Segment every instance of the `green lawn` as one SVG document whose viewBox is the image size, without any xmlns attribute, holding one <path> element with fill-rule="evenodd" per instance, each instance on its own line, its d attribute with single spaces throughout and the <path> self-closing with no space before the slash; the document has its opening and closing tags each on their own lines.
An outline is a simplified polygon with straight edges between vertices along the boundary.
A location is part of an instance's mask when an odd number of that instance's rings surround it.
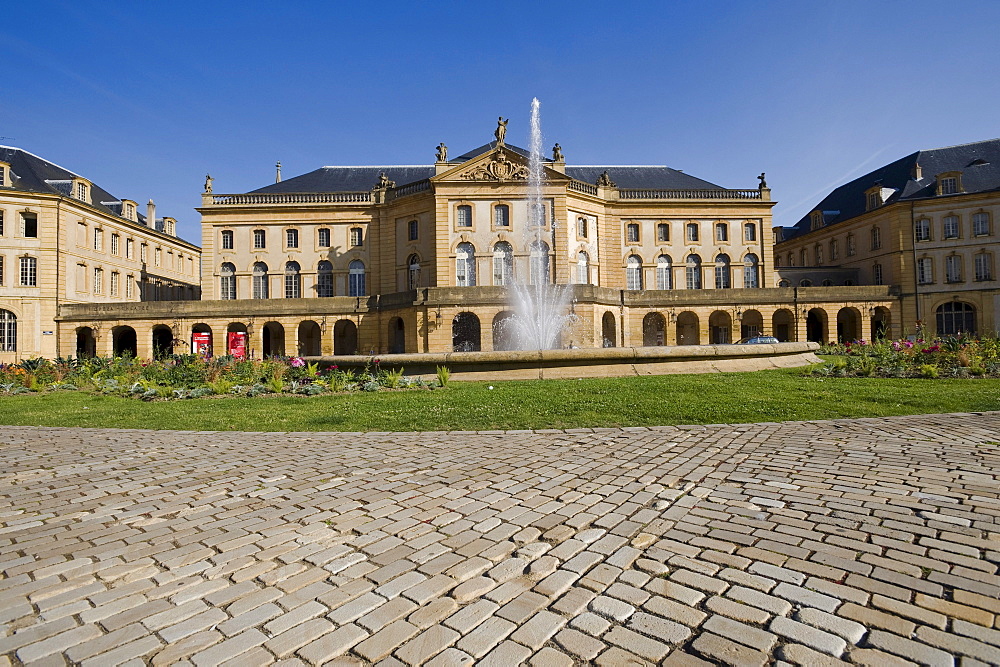
<svg viewBox="0 0 1000 667">
<path fill-rule="evenodd" d="M 974 412 L 1000 409 L 1000 379 L 940 379 L 810 378 L 800 368 L 750 373 L 686 375 L 600 379 L 493 382 L 452 383 L 447 389 L 350 394 L 314 397 L 228 398 L 150 402 L 72 392 L 0 397 L 0 424 L 204 430 L 295 431 L 398 431 L 523 429 L 751 422 L 882 416 L 945 412 Z"/>
</svg>

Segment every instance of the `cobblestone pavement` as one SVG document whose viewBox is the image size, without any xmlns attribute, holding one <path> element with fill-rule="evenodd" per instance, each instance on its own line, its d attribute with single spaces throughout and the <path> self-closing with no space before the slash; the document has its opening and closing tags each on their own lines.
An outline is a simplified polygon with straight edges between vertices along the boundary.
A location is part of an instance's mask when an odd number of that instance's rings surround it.
<svg viewBox="0 0 1000 667">
<path fill-rule="evenodd" d="M 0 656 L 0 664 L 217 664 L 554 665 L 835 663 L 936 665 L 1000 663 L 1000 413 L 816 422 L 537 432 L 388 434 L 210 433 L 3 427 L 0 431 Z"/>
</svg>

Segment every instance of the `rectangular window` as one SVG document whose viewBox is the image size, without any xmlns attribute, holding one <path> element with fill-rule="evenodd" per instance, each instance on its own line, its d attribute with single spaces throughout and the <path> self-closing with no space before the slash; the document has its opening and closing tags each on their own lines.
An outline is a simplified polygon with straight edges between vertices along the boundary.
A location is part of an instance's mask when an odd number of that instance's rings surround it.
<svg viewBox="0 0 1000 667">
<path fill-rule="evenodd" d="M 154 266 L 161 267 L 162 259 L 162 249 L 158 247 L 154 251 Z"/>
<path fill-rule="evenodd" d="M 881 248 L 881 236 L 879 227 L 873 227 L 871 231 L 871 249 L 876 250 Z"/>
<path fill-rule="evenodd" d="M 134 240 L 129 237 L 126 241 L 126 259 L 134 259 Z"/>
<path fill-rule="evenodd" d="M 96 251 L 101 251 L 103 248 L 103 229 L 95 229 L 93 239 L 93 249 Z"/>
<path fill-rule="evenodd" d="M 958 216 L 946 216 L 943 220 L 943 238 L 948 239 L 954 239 L 959 237 L 959 220 Z"/>
<path fill-rule="evenodd" d="M 836 240 L 831 240 L 830 245 L 830 256 L 832 261 L 839 260 L 839 242 Z"/>
<path fill-rule="evenodd" d="M 657 241 L 663 243 L 669 242 L 669 225 L 665 223 L 657 223 Z"/>
<path fill-rule="evenodd" d="M 230 250 L 234 249 L 234 232 L 231 230 L 223 230 L 221 234 L 222 249 L 226 250 Z"/>
<path fill-rule="evenodd" d="M 921 258 L 917 260 L 917 272 L 918 284 L 922 285 L 933 284 L 933 266 L 931 258 Z"/>
<path fill-rule="evenodd" d="M 876 263 L 873 267 L 873 281 L 875 285 L 880 285 L 884 284 L 883 279 L 883 268 L 881 264 Z"/>
<path fill-rule="evenodd" d="M 728 242 L 728 224 L 724 223 L 717 223 L 715 227 L 716 233 L 716 242 Z"/>
<path fill-rule="evenodd" d="M 992 255 L 988 253 L 980 253 L 975 256 L 975 281 L 988 281 L 992 280 Z"/>
<path fill-rule="evenodd" d="M 1 166 L 0 167 L 0 187 L 6 186 L 6 168 Z"/>
<path fill-rule="evenodd" d="M 867 197 L 867 210 L 869 211 L 879 207 L 881 204 L 881 198 L 879 192 L 870 192 Z"/>
<path fill-rule="evenodd" d="M 148 259 L 148 244 L 143 243 L 140 248 L 140 261 L 143 263 L 147 263 Z"/>
<path fill-rule="evenodd" d="M 135 279 L 133 275 L 128 275 L 126 281 L 126 298 L 131 300 L 134 296 L 135 292 Z"/>
<path fill-rule="evenodd" d="M 83 264 L 77 264 L 76 289 L 79 292 L 83 292 L 87 291 L 87 267 Z"/>
<path fill-rule="evenodd" d="M 110 295 L 113 297 L 118 297 L 119 293 L 120 285 L 119 287 L 120 274 L 117 272 L 112 272 L 111 274 Z"/>
<path fill-rule="evenodd" d="M 294 229 L 287 229 L 286 232 L 286 248 L 299 248 L 299 234 L 298 230 Z"/>
<path fill-rule="evenodd" d="M 961 257 L 957 255 L 951 255 L 946 258 L 946 282 L 951 283 L 962 282 Z"/>
<path fill-rule="evenodd" d="M 266 248 L 266 239 L 265 230 L 253 230 L 253 245 L 254 249 L 262 249 Z"/>
<path fill-rule="evenodd" d="M 919 242 L 924 241 L 930 241 L 930 221 L 927 219 L 920 219 L 915 222 L 915 240 Z"/>
<path fill-rule="evenodd" d="M 22 229 L 22 236 L 25 238 L 38 238 L 38 230 L 37 215 L 33 213 L 21 213 Z"/>
<path fill-rule="evenodd" d="M 940 195 L 957 193 L 958 190 L 957 185 L 957 178 L 953 177 L 949 177 L 940 179 Z"/>
<path fill-rule="evenodd" d="M 973 224 L 973 235 L 980 236 L 988 235 L 990 233 L 989 224 L 989 214 L 984 212 L 974 214 L 972 218 Z"/>
<path fill-rule="evenodd" d="M 33 257 L 20 257 L 20 286 L 34 287 L 37 286 L 37 259 Z"/>
<path fill-rule="evenodd" d="M 846 252 L 847 256 L 854 256 L 856 253 L 856 243 L 854 235 L 848 235 L 847 240 L 847 248 Z"/>
<path fill-rule="evenodd" d="M 331 247 L 331 242 L 330 229 L 326 228 L 322 228 L 318 230 L 318 247 Z"/>
<path fill-rule="evenodd" d="M 639 225 L 636 223 L 631 223 L 626 225 L 626 243 L 639 243 L 640 238 L 639 235 Z"/>
<path fill-rule="evenodd" d="M 510 223 L 509 206 L 505 204 L 499 204 L 494 207 L 494 225 L 498 227 L 509 227 Z"/>
<path fill-rule="evenodd" d="M 4 257 L 0 254 L 0 286 L 4 285 Z"/>
<path fill-rule="evenodd" d="M 116 256 L 120 254 L 120 236 L 117 234 L 112 234 L 111 239 L 111 254 Z"/>
<path fill-rule="evenodd" d="M 355 227 L 350 229 L 350 245 L 354 247 L 359 247 L 363 245 L 363 237 L 362 228 Z"/>
<path fill-rule="evenodd" d="M 87 201 L 87 188 L 86 184 L 82 183 L 77 183 L 77 189 L 76 198 L 81 201 Z"/>
<path fill-rule="evenodd" d="M 577 220 L 577 234 L 578 238 L 588 238 L 588 223 L 587 219 L 583 217 L 579 217 Z"/>
<path fill-rule="evenodd" d="M 94 294 L 98 295 L 102 294 L 103 286 L 103 269 L 99 268 L 95 268 L 94 273 L 93 288 Z"/>
<path fill-rule="evenodd" d="M 460 205 L 457 210 L 457 216 L 456 223 L 458 227 L 472 227 L 472 207 L 469 205 Z"/>
<path fill-rule="evenodd" d="M 411 220 L 408 224 L 408 240 L 413 241 L 418 240 L 419 236 L 419 224 L 417 220 Z"/>
<path fill-rule="evenodd" d="M 699 229 L 697 223 L 690 223 L 686 225 L 686 240 L 689 242 L 699 242 Z"/>
<path fill-rule="evenodd" d="M 745 235 L 745 242 L 755 242 L 757 234 L 756 233 L 756 225 L 753 223 L 747 223 L 744 225 Z"/>
<path fill-rule="evenodd" d="M 4 235 L 4 214 L 3 210 L 0 210 L 0 236 Z"/>
</svg>

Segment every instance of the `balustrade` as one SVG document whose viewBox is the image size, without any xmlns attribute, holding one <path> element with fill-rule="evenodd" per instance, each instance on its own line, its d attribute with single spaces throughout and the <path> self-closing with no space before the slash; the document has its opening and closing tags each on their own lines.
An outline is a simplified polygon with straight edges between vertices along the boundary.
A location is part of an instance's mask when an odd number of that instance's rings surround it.
<svg viewBox="0 0 1000 667">
<path fill-rule="evenodd" d="M 311 204 L 344 203 L 371 202 L 371 192 L 339 192 L 335 193 L 260 193 L 212 195 L 212 205 L 248 205 L 271 204 Z"/>
</svg>

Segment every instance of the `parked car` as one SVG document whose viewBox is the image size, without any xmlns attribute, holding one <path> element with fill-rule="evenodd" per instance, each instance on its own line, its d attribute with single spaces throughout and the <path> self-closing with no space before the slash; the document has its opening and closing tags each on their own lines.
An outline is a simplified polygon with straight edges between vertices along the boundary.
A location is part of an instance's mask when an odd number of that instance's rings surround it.
<svg viewBox="0 0 1000 667">
<path fill-rule="evenodd" d="M 765 336 L 761 335 L 741 339 L 737 344 L 770 344 L 779 343 L 779 340 L 773 336 Z"/>
</svg>

